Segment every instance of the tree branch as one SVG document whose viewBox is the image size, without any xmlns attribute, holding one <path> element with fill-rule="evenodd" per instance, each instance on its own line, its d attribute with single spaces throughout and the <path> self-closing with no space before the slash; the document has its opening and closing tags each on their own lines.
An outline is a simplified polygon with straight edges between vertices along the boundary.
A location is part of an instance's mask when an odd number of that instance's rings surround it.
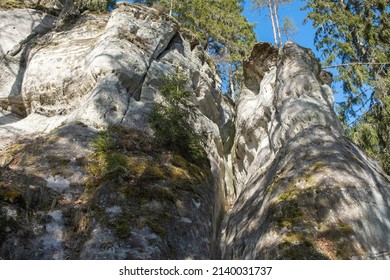
<svg viewBox="0 0 390 280">
<path fill-rule="evenodd" d="M 351 63 L 346 63 L 337 65 L 322 67 L 322 69 L 332 68 L 336 68 L 344 66 L 362 65 L 390 65 L 390 62 L 377 63 L 371 62 L 353 62 Z"/>
</svg>

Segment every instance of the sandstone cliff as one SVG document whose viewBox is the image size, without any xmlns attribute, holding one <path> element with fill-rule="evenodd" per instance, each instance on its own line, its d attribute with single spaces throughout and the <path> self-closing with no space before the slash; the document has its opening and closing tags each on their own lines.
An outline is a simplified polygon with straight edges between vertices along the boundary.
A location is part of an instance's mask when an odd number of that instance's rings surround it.
<svg viewBox="0 0 390 280">
<path fill-rule="evenodd" d="M 232 152 L 235 173 L 237 180 L 237 199 L 227 218 L 223 239 L 223 258 L 244 259 L 348 259 L 389 258 L 390 206 L 389 180 L 377 164 L 368 158 L 344 136 L 342 128 L 333 110 L 333 95 L 329 85 L 331 78 L 329 74 L 320 70 L 320 65 L 311 51 L 289 42 L 278 50 L 267 44 L 259 44 L 255 46 L 250 57 L 245 62 L 245 86 L 237 106 L 235 145 Z"/>
<path fill-rule="evenodd" d="M 0 177 L 0 258 L 9 259 L 195 259 L 224 258 L 228 259 L 281 258 L 316 259 L 389 258 L 390 220 L 390 193 L 389 178 L 368 158 L 344 136 L 334 111 L 330 76 L 322 71 L 311 51 L 289 42 L 279 50 L 265 43 L 258 43 L 244 63 L 245 86 L 236 104 L 220 92 L 220 81 L 211 60 L 191 33 L 182 29 L 175 19 L 143 6 L 122 4 L 109 15 L 82 14 L 74 23 L 55 29 L 55 17 L 36 10 L 28 9 L 0 11 Z M 174 73 L 179 66 L 190 78 L 187 88 L 194 93 L 190 99 L 200 114 L 194 126 L 207 133 L 206 148 L 208 162 L 192 162 L 168 147 L 160 146 L 148 124 L 148 115 L 154 104 L 163 102 L 159 90 L 164 76 Z"/>
</svg>

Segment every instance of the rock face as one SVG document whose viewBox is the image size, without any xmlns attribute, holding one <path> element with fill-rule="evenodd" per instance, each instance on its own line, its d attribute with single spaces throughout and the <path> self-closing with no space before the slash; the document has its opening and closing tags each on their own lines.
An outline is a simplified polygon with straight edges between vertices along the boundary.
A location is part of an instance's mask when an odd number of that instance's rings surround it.
<svg viewBox="0 0 390 280">
<path fill-rule="evenodd" d="M 10 36 L 1 37 L 0 45 L 4 55 L 1 62 L 0 102 L 1 106 L 0 128 L 2 156 L 1 183 L 1 247 L 0 254 L 1 258 L 26 259 L 161 259 L 210 258 L 218 246 L 219 224 L 224 211 L 225 165 L 220 127 L 225 127 L 234 112 L 228 100 L 219 93 L 219 81 L 212 64 L 194 36 L 184 30 L 179 32 L 180 26 L 173 18 L 165 16 L 143 6 L 122 4 L 108 16 L 82 15 L 77 22 L 59 31 L 36 28 L 46 25 L 46 15 L 38 11 L 28 10 L 9 10 L 0 12 L 0 22 L 5 23 L 2 32 Z M 208 133 L 208 145 L 209 163 L 205 166 L 196 166 L 179 155 L 151 141 L 148 114 L 156 102 L 164 100 L 158 92 L 164 76 L 174 73 L 178 67 L 183 69 L 190 79 L 187 88 L 195 93 L 191 100 L 199 108 L 199 117 L 196 125 Z M 11 36 L 19 27 L 14 17 L 25 18 L 19 37 Z M 99 145 L 108 139 L 115 144 L 115 149 L 109 150 Z"/>
<path fill-rule="evenodd" d="M 223 259 L 285 258 L 314 259 L 389 258 L 390 220 L 390 193 L 389 180 L 379 167 L 343 136 L 342 129 L 333 110 L 333 99 L 329 74 L 321 71 L 318 62 L 310 51 L 289 42 L 279 50 L 265 43 L 257 44 L 244 64 L 245 86 L 236 105 L 220 91 L 220 81 L 211 60 L 191 33 L 181 29 L 177 20 L 140 5 L 121 4 L 109 15 L 82 15 L 73 23 L 65 24 L 61 30 L 54 30 L 55 17 L 30 9 L 0 11 L 0 71 L 0 259 Z M 206 147 L 208 162 L 192 162 L 156 141 L 148 124 L 148 115 L 154 105 L 164 100 L 159 91 L 163 84 L 163 77 L 173 73 L 180 68 L 190 77 L 187 89 L 193 92 L 191 101 L 197 108 L 199 117 L 193 125 L 201 131 L 207 131 Z"/>
<path fill-rule="evenodd" d="M 245 87 L 237 105 L 236 135 L 233 150 L 234 171 L 237 179 L 237 198 L 226 220 L 222 244 L 222 259 L 354 259 L 389 258 L 390 218 L 390 196 L 389 181 L 377 165 L 368 158 L 343 135 L 342 128 L 333 110 L 333 96 L 329 84 L 329 74 L 321 72 L 319 64 L 311 51 L 288 41 L 279 51 L 268 44 L 259 44 L 255 46 L 250 57 L 244 62 Z"/>
</svg>

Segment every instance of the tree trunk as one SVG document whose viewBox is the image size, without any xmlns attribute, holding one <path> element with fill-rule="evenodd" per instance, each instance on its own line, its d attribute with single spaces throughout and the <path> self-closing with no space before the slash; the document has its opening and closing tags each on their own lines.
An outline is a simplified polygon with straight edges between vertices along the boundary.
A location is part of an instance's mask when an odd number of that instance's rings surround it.
<svg viewBox="0 0 390 280">
<path fill-rule="evenodd" d="M 232 66 L 229 62 L 228 68 L 229 82 L 229 83 L 231 95 L 232 97 L 235 93 L 234 80 L 233 75 Z"/>
<path fill-rule="evenodd" d="M 278 5 L 276 0 L 270 0 L 273 1 L 273 7 L 275 20 L 277 33 L 278 36 L 279 46 L 282 46 L 283 44 L 281 36 L 281 33 L 279 25 L 278 12 Z"/>
<path fill-rule="evenodd" d="M 174 0 L 170 0 L 170 8 L 169 15 L 172 16 L 173 8 L 174 4 Z"/>
<path fill-rule="evenodd" d="M 275 19 L 273 10 L 271 2 L 273 0 L 268 0 L 268 5 L 270 13 L 272 25 L 274 37 L 275 45 L 278 46 L 279 46 L 277 38 L 277 36 L 275 24 Z"/>
</svg>

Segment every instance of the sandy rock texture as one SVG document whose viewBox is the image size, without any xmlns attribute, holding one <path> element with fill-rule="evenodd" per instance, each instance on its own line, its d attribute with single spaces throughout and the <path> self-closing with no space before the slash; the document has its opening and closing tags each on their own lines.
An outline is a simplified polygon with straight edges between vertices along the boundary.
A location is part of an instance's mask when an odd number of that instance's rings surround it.
<svg viewBox="0 0 390 280">
<path fill-rule="evenodd" d="M 1 37 L 0 44 L 4 54 L 0 65 L 2 78 L 0 85 L 1 185 L 2 217 L 3 221 L 1 257 L 15 259 L 123 259 L 210 258 L 218 246 L 219 226 L 225 206 L 225 158 L 223 152 L 224 144 L 220 132 L 234 114 L 230 101 L 220 93 L 220 81 L 208 56 L 191 33 L 182 29 L 175 19 L 141 5 L 122 4 L 109 15 L 96 15 L 84 14 L 75 22 L 70 23 L 59 30 L 46 25 L 46 18 L 53 18 L 41 12 L 27 9 L 1 11 L 0 22 L 8 25 L 1 31 L 11 35 L 15 27 L 20 35 Z M 152 142 L 151 131 L 148 124 L 148 114 L 154 105 L 164 100 L 159 93 L 163 78 L 181 68 L 189 78 L 187 88 L 194 93 L 190 100 L 198 107 L 199 116 L 194 126 L 207 133 L 207 147 L 209 162 L 204 166 L 197 166 Z M 110 158 L 97 155 L 96 141 L 108 136 L 117 145 Z M 100 165 L 110 165 L 113 161 L 115 171 L 108 170 L 98 181 L 93 175 Z M 38 200 L 34 199 L 41 193 L 46 193 Z M 102 133 L 108 128 L 113 128 L 106 134 Z M 22 23 L 14 19 L 25 18 Z"/>
<path fill-rule="evenodd" d="M 231 259 L 389 259 L 390 217 L 390 196 L 389 179 L 378 166 L 344 136 L 342 128 L 333 109 L 333 97 L 329 82 L 329 73 L 323 72 L 312 52 L 289 41 L 279 50 L 266 43 L 260 43 L 255 46 L 250 57 L 245 60 L 245 88 L 237 104 L 236 135 L 232 153 L 235 174 L 237 179 L 237 198 L 225 222 L 224 234 L 222 238 L 222 258 Z"/>
<path fill-rule="evenodd" d="M 98 15 L 86 12 L 58 26 L 56 17 L 34 9 L 10 9 L 0 6 L 0 165 L 0 259 L 324 259 L 389 259 L 390 221 L 390 178 L 370 159 L 347 139 L 334 111 L 330 74 L 322 70 L 312 52 L 291 42 L 278 49 L 266 43 L 257 43 L 244 63 L 244 87 L 239 97 L 233 99 L 221 93 L 221 81 L 212 60 L 192 33 L 182 28 L 174 18 L 142 5 L 123 3 L 110 13 Z M 179 70 L 189 78 L 185 89 L 191 92 L 190 103 L 196 106 L 197 118 L 192 124 L 196 130 L 205 134 L 206 160 L 193 161 L 172 147 L 165 146 L 155 138 L 148 121 L 152 107 L 165 101 L 160 91 L 164 84 L 164 78 Z"/>
</svg>

